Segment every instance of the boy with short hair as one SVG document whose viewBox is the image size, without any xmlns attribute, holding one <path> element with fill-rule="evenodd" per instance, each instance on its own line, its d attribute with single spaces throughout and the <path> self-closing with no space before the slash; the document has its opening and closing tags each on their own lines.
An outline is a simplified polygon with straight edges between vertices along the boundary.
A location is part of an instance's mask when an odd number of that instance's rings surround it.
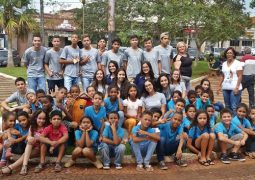
<svg viewBox="0 0 255 180">
<path fill-rule="evenodd" d="M 157 143 L 160 139 L 160 137 L 156 132 L 155 134 L 155 129 L 151 128 L 152 120 L 152 116 L 151 112 L 147 111 L 144 111 L 142 115 L 141 122 L 141 124 L 136 126 L 132 129 L 132 133 L 131 138 L 132 136 L 131 145 L 132 149 L 135 155 L 137 164 L 137 171 L 143 171 L 143 163 L 144 165 L 146 170 L 149 171 L 153 171 L 153 169 L 151 165 L 150 166 L 150 161 L 155 149 L 156 149 Z"/>
<path fill-rule="evenodd" d="M 221 161 L 225 164 L 230 164 L 229 158 L 230 159 L 232 160 L 245 161 L 245 160 L 241 155 L 239 152 L 241 146 L 245 145 L 245 143 L 248 137 L 248 135 L 243 131 L 231 122 L 232 120 L 232 114 L 230 110 L 228 109 L 223 109 L 220 114 L 221 118 L 221 122 L 217 123 L 214 130 L 217 136 L 220 149 L 221 153 Z M 228 148 L 229 149 L 232 148 L 232 152 L 231 152 L 228 157 L 227 153 Z"/>
<path fill-rule="evenodd" d="M 35 168 L 35 172 L 38 173 L 42 171 L 45 165 L 45 159 L 47 150 L 49 150 L 50 154 L 56 155 L 57 157 L 55 168 L 54 167 L 55 172 L 59 172 L 62 170 L 61 161 L 64 155 L 65 151 L 65 143 L 67 142 L 68 138 L 68 132 L 66 128 L 62 123 L 62 114 L 59 110 L 55 110 L 50 113 L 50 120 L 51 124 L 44 129 L 40 137 L 41 146 L 40 149 L 40 164 Z"/>
<path fill-rule="evenodd" d="M 196 105 L 196 109 L 199 110 L 206 110 L 206 106 L 211 104 L 209 97 L 209 91 L 207 90 L 202 90 L 201 94 L 199 98 L 197 98 L 195 105 Z"/>
<path fill-rule="evenodd" d="M 164 158 L 164 156 L 169 155 L 173 155 L 174 153 L 174 160 L 176 164 L 183 167 L 187 166 L 187 163 L 181 159 L 182 157 L 182 151 L 184 142 L 183 133 L 183 127 L 181 126 L 183 119 L 183 114 L 179 112 L 175 112 L 170 122 L 166 122 L 165 124 L 161 124 L 158 126 L 160 130 L 160 141 L 158 142 L 157 155 L 158 160 L 159 164 L 161 170 L 165 170 L 169 168 L 165 165 Z"/>
<path fill-rule="evenodd" d="M 95 128 L 99 133 L 99 134 L 103 134 L 102 133 L 104 126 L 104 121 L 106 118 L 106 112 L 105 107 L 100 104 L 102 104 L 104 95 L 100 92 L 96 92 L 93 97 L 93 106 L 86 107 L 84 113 L 84 115 L 90 117 L 93 121 Z"/>
<path fill-rule="evenodd" d="M 110 157 L 113 156 L 115 157 L 114 163 L 117 170 L 122 169 L 121 163 L 124 155 L 125 149 L 125 145 L 121 143 L 124 137 L 125 132 L 124 131 L 118 124 L 119 118 L 119 114 L 116 112 L 112 112 L 108 113 L 108 120 L 110 124 L 105 126 L 102 136 L 101 140 L 101 144 L 99 146 L 99 153 L 101 157 L 103 164 L 103 169 L 107 169 L 106 170 L 110 169 Z"/>
<path fill-rule="evenodd" d="M 141 61 L 142 63 L 144 56 L 143 58 L 143 53 L 142 49 L 139 48 L 139 42 L 138 37 L 137 35 L 134 35 L 130 36 L 130 47 L 125 50 L 124 55 L 124 68 L 126 69 L 127 75 L 128 78 L 130 82 L 133 82 L 135 77 L 140 73 L 141 69 Z"/>
<path fill-rule="evenodd" d="M 167 119 L 171 118 L 174 114 L 174 112 L 176 112 L 183 113 L 183 109 L 184 111 L 186 101 L 182 98 L 180 98 L 176 100 L 175 105 L 175 111 L 171 110 L 171 109 L 167 112 L 165 113 L 164 118 L 168 118 Z"/>
<path fill-rule="evenodd" d="M 33 92 L 28 92 L 26 95 L 29 105 L 29 109 L 24 108 L 24 110 L 30 114 L 31 114 L 37 110 L 37 109 L 41 109 L 43 107 L 41 102 L 36 98 L 36 94 Z"/>
</svg>

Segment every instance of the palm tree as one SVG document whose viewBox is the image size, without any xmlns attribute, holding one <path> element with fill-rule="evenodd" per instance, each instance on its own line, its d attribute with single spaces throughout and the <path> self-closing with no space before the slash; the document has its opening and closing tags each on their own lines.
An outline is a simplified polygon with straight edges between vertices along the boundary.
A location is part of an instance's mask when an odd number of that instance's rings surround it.
<svg viewBox="0 0 255 180">
<path fill-rule="evenodd" d="M 23 38 L 27 38 L 29 33 L 30 32 L 36 29 L 38 25 L 37 25 L 36 21 L 32 18 L 31 17 L 31 11 L 27 10 L 28 5 L 30 1 L 28 0 L 1 0 L 0 3 L 0 10 L 1 8 L 0 15 L 0 26 L 5 32 L 8 36 L 8 67 L 13 67 L 14 65 L 13 61 L 12 48 L 12 42 L 13 38 L 16 34 L 17 37 Z"/>
</svg>

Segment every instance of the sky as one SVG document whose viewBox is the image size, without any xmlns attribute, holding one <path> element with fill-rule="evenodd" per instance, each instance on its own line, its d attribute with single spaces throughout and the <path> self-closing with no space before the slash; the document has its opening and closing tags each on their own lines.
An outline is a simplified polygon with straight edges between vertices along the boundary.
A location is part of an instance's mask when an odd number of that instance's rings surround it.
<svg viewBox="0 0 255 180">
<path fill-rule="evenodd" d="M 80 0 L 57 0 L 60 4 L 61 2 L 61 6 L 53 6 L 45 5 L 44 11 L 46 12 L 44 13 L 51 13 L 55 11 L 67 9 L 77 8 L 81 8 L 82 6 L 82 2 L 81 4 Z M 245 5 L 247 13 L 248 12 L 250 12 L 251 16 L 255 16 L 255 9 L 251 9 L 249 6 L 251 0 L 245 0 Z M 40 6 L 40 0 L 32 0 L 32 7 L 33 7 L 39 10 Z M 50 2 L 50 0 L 44 0 L 44 3 Z M 86 0 L 87 2 L 93 0 Z M 51 0 L 54 1 L 56 0 Z"/>
</svg>

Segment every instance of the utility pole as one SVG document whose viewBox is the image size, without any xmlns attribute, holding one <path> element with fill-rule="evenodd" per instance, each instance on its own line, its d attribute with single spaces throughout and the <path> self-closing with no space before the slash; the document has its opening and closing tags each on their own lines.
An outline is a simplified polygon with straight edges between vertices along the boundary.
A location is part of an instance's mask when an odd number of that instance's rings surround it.
<svg viewBox="0 0 255 180">
<path fill-rule="evenodd" d="M 109 16 L 108 21 L 108 49 L 111 49 L 111 41 L 113 40 L 115 33 L 115 17 L 114 19 L 115 11 L 115 0 L 108 0 L 108 18 Z"/>
<path fill-rule="evenodd" d="M 44 1 L 42 0 L 40 0 L 40 31 L 42 44 L 44 47 L 45 38 L 44 40 L 45 35 L 44 30 Z"/>
</svg>

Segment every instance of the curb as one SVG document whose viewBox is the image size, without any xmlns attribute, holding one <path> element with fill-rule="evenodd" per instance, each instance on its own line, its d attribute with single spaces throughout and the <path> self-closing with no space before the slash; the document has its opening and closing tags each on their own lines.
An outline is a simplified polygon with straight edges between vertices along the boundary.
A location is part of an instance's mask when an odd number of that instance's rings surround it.
<svg viewBox="0 0 255 180">
<path fill-rule="evenodd" d="M 205 75 L 200 77 L 199 78 L 193 79 L 189 82 L 194 83 L 195 83 L 202 80 L 202 79 L 207 78 L 208 78 L 209 75 Z"/>
<path fill-rule="evenodd" d="M 0 71 L 0 76 L 2 76 L 6 78 L 13 79 L 11 80 L 16 80 L 16 77 L 8 75 L 9 74 L 1 73 Z"/>
<path fill-rule="evenodd" d="M 190 153 L 183 153 L 182 155 L 182 159 L 187 161 L 190 162 L 197 161 L 197 155 Z M 135 157 L 132 155 L 124 155 L 122 162 L 124 164 L 135 164 L 136 162 Z M 87 164 L 92 163 L 87 159 L 83 158 L 79 158 L 76 160 L 76 164 Z M 52 157 L 48 156 L 46 158 L 46 162 L 53 163 L 57 162 L 56 161 L 56 157 Z M 40 158 L 34 158 L 29 160 L 29 162 L 33 164 L 38 164 L 40 160 Z M 71 155 L 65 155 L 62 160 L 62 163 L 66 163 L 67 161 L 71 159 Z M 171 158 L 172 157 L 167 156 L 165 156 L 165 162 L 170 163 L 175 161 Z M 156 155 L 155 154 L 152 156 L 151 163 L 158 163 Z M 19 159 L 21 155 L 13 154 L 12 161 L 15 161 Z M 100 156 L 97 156 L 97 159 L 100 159 Z M 112 160 L 113 162 L 113 159 Z"/>
</svg>

